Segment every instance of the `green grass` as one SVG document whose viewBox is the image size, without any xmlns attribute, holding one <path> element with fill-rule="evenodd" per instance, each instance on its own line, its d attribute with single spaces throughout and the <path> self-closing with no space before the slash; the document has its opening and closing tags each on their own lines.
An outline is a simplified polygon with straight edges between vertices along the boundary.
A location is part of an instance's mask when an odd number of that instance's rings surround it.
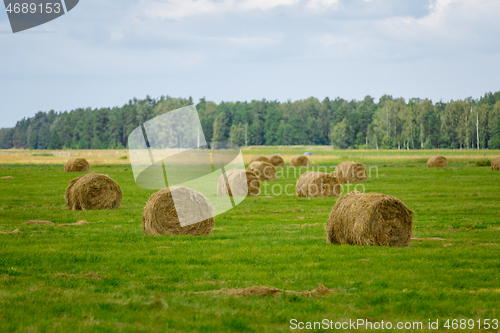
<svg viewBox="0 0 500 333">
<path fill-rule="evenodd" d="M 319 321 L 325 318 L 335 321 L 363 318 L 372 321 L 423 321 L 440 319 L 441 329 L 445 319 L 500 319 L 500 195 L 498 188 L 500 173 L 491 171 L 489 167 L 473 167 L 456 164 L 444 169 L 428 169 L 417 163 L 412 166 L 379 166 L 379 178 L 372 177 L 364 185 L 367 192 L 380 192 L 398 197 L 415 211 L 413 237 L 441 237 L 445 241 L 415 241 L 407 248 L 356 247 L 327 244 L 324 225 L 335 202 L 335 198 L 308 199 L 270 193 L 247 199 L 235 209 L 216 217 L 216 228 L 210 237 L 152 237 L 144 235 L 140 226 L 143 207 L 153 191 L 141 189 L 135 185 L 130 166 L 93 166 L 90 171 L 107 174 L 118 182 L 123 192 L 122 207 L 112 211 L 69 211 L 64 208 L 63 192 L 72 178 L 79 174 L 63 173 L 63 166 L 0 165 L 0 177 L 11 175 L 14 179 L 0 179 L 0 231 L 20 229 L 23 234 L 0 234 L 0 332 L 275 332 L 290 331 L 290 320 Z M 254 286 L 268 286 L 286 290 L 304 291 L 316 288 L 320 283 L 336 291 L 330 295 L 309 298 L 292 294 L 264 297 L 237 297 L 224 294 L 194 292 Z M 56 226 L 28 226 L 21 223 L 35 219 L 53 221 Z M 296 184 L 293 172 L 288 176 L 270 184 Z M 80 226 L 58 226 L 86 219 L 91 224 Z M 91 272 L 106 278 L 98 279 L 83 275 Z"/>
</svg>

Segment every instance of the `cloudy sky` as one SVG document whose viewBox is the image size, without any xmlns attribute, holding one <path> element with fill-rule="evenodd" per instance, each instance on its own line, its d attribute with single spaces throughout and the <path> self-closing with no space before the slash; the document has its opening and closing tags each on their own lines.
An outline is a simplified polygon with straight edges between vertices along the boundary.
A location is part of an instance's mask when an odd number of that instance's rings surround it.
<svg viewBox="0 0 500 333">
<path fill-rule="evenodd" d="M 445 101 L 471 96 L 477 99 L 486 92 L 500 90 L 500 19 L 500 0 L 153 0 L 80 0 L 78 6 L 61 18 L 22 33 L 12 34 L 5 10 L 0 12 L 0 127 L 10 127 L 23 117 L 51 109 L 62 111 L 82 107 L 98 107 L 122 105 L 134 97 L 170 95 L 176 97 L 206 98 L 215 102 L 259 99 L 292 100 L 310 97 L 360 99 L 367 95 L 378 98 L 384 94 L 407 98 L 418 97 Z"/>
</svg>

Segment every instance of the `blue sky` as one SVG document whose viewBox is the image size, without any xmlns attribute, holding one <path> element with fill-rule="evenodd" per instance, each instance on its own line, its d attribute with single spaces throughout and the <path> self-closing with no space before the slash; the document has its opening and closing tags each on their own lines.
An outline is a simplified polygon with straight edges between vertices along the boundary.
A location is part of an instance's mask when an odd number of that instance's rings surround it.
<svg viewBox="0 0 500 333">
<path fill-rule="evenodd" d="M 176 97 L 206 98 L 215 102 L 260 99 L 281 100 L 317 97 L 360 99 L 367 95 L 378 98 L 384 94 L 407 98 L 417 97 L 446 101 L 470 96 L 478 98 L 488 91 L 500 91 L 500 19 L 500 0 L 277 0 L 119 0 L 82 0 L 72 11 L 56 20 L 22 33 L 12 35 L 5 11 L 0 11 L 0 127 L 11 127 L 20 119 L 47 110 L 65 111 L 80 107 L 102 107 L 122 105 L 134 97 L 170 95 Z"/>
</svg>

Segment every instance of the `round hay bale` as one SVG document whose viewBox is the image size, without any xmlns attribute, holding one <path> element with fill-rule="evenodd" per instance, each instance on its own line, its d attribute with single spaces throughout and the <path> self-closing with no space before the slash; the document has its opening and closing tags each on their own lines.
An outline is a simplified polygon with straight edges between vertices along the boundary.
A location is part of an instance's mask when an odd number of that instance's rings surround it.
<svg viewBox="0 0 500 333">
<path fill-rule="evenodd" d="M 430 158 L 427 163 L 427 167 L 447 167 L 448 165 L 447 159 L 445 157 L 438 155 Z"/>
<path fill-rule="evenodd" d="M 355 162 L 342 162 L 335 168 L 334 175 L 339 179 L 340 183 L 354 183 L 364 181 L 367 179 L 367 174 L 365 166 L 363 164 Z"/>
<path fill-rule="evenodd" d="M 249 195 L 254 196 L 258 196 L 260 189 L 260 182 L 258 178 L 255 173 L 249 170 L 242 170 L 238 169 L 228 171 L 224 174 L 219 177 L 217 195 L 241 196 L 245 196 Z M 226 181 L 226 176 L 227 178 L 227 184 Z"/>
<path fill-rule="evenodd" d="M 327 240 L 330 243 L 370 246 L 380 246 L 403 247 L 408 246 L 412 233 L 412 216 L 413 212 L 408 209 L 405 204 L 398 199 L 387 195 L 375 193 L 368 193 L 364 194 L 354 191 L 339 198 L 332 210 L 326 224 Z"/>
<path fill-rule="evenodd" d="M 64 172 L 87 172 L 90 170 L 90 166 L 87 160 L 83 158 L 73 158 L 66 163 L 64 167 Z"/>
<path fill-rule="evenodd" d="M 500 157 L 498 157 L 494 159 L 491 163 L 491 170 L 496 171 L 500 170 Z"/>
<path fill-rule="evenodd" d="M 297 156 L 293 156 L 290 163 L 291 166 L 297 167 L 303 166 L 308 167 L 309 165 L 309 161 L 307 157 L 303 155 L 295 155 Z"/>
<path fill-rule="evenodd" d="M 251 159 L 250 163 L 257 162 L 263 162 L 270 163 L 272 164 L 268 157 L 261 155 L 257 155 L 255 156 Z"/>
<path fill-rule="evenodd" d="M 205 236 L 210 234 L 214 226 L 214 218 L 212 217 L 203 221 L 183 227 L 181 227 L 178 216 L 178 210 L 188 211 L 193 217 L 206 216 L 207 213 L 212 214 L 212 207 L 204 195 L 194 190 L 181 186 L 171 186 L 173 187 L 163 189 L 153 194 L 146 204 L 142 217 L 142 224 L 144 232 L 153 235 L 190 235 L 197 236 L 201 235 Z M 182 198 L 183 205 L 174 205 L 172 194 L 173 192 L 177 201 Z"/>
<path fill-rule="evenodd" d="M 102 174 L 90 173 L 73 179 L 65 192 L 65 197 L 67 204 L 71 210 L 88 210 L 111 209 L 119 208 L 122 198 L 122 192 L 118 184 L 108 176 Z"/>
<path fill-rule="evenodd" d="M 339 196 L 342 192 L 342 186 L 339 181 L 337 177 L 332 174 L 321 172 L 308 171 L 301 175 L 296 184 L 296 197 L 308 197 L 312 198 L 317 197 L 335 197 Z"/>
<path fill-rule="evenodd" d="M 273 156 L 269 156 L 268 158 L 271 164 L 276 168 L 283 168 L 285 163 L 284 164 L 284 160 L 281 156 L 277 155 L 271 155 Z"/>
<path fill-rule="evenodd" d="M 276 180 L 277 176 L 275 167 L 270 163 L 262 162 L 253 162 L 248 166 L 247 170 L 253 171 L 259 180 L 270 180 L 268 181 Z"/>
</svg>

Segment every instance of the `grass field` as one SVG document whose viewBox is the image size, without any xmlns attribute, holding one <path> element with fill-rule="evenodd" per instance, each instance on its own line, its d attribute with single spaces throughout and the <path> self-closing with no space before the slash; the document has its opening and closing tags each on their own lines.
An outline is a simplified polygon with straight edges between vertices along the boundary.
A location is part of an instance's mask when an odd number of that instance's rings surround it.
<svg viewBox="0 0 500 333">
<path fill-rule="evenodd" d="M 0 179 L 0 232 L 18 229 L 23 233 L 0 234 L 0 332 L 289 332 L 291 318 L 303 322 L 367 319 L 373 322 L 423 322 L 425 331 L 428 320 L 439 321 L 441 331 L 446 319 L 500 319 L 500 174 L 487 167 L 476 167 L 475 162 L 483 157 L 491 159 L 500 152 L 457 151 L 443 154 L 451 157 L 449 168 L 431 169 L 424 167 L 426 158 L 437 151 L 411 152 L 331 152 L 315 149 L 314 166 L 330 167 L 335 160 L 356 160 L 378 166 L 378 178 L 375 173 L 364 185 L 366 192 L 380 192 L 398 197 L 414 211 L 413 238 L 440 238 L 436 240 L 414 240 L 408 248 L 357 247 L 326 244 L 324 225 L 337 198 L 306 199 L 269 192 L 257 197 L 250 197 L 234 209 L 216 217 L 216 227 L 210 237 L 152 237 L 144 235 L 140 226 L 143 207 L 153 191 L 137 188 L 130 167 L 113 151 L 111 156 L 121 164 L 93 164 L 90 171 L 107 174 L 118 182 L 123 192 L 122 206 L 117 210 L 72 212 L 64 207 L 63 194 L 71 179 L 80 174 L 63 173 L 62 165 L 42 162 L 38 165 L 6 159 L 0 154 L 0 177 L 14 177 Z M 271 296 L 238 296 L 231 290 L 253 286 L 275 287 L 286 292 Z M 245 151 L 247 160 L 255 153 L 271 154 L 276 149 L 255 147 Z M 271 184 L 295 184 L 297 177 L 291 172 Z M 33 219 L 53 221 L 55 226 L 29 226 L 22 223 Z M 316 288 L 321 284 L 332 291 L 328 294 L 302 293 Z M 63 226 L 80 220 L 91 222 L 81 226 Z M 284 156 L 293 155 L 296 150 L 290 149 Z"/>
</svg>

